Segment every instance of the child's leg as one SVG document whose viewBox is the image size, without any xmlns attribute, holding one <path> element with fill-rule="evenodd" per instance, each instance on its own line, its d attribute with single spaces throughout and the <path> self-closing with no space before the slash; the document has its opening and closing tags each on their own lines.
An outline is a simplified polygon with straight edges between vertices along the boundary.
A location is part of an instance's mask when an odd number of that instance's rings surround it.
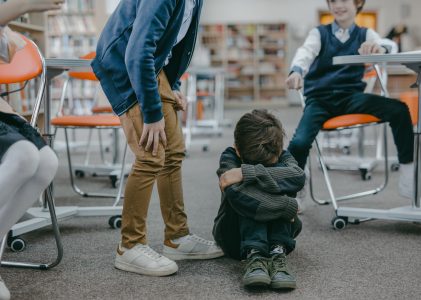
<svg viewBox="0 0 421 300">
<path fill-rule="evenodd" d="M 239 223 L 241 242 L 241 254 L 244 259 L 246 259 L 246 264 L 242 281 L 244 286 L 249 287 L 268 286 L 271 282 L 268 267 L 268 260 L 266 256 L 268 255 L 268 243 L 267 239 L 268 233 L 268 224 L 255 221 L 255 220 L 241 216 L 239 216 Z"/>
<path fill-rule="evenodd" d="M 313 142 L 318 133 L 322 127 L 323 123 L 332 116 L 324 106 L 318 100 L 312 99 L 306 103 L 306 106 L 298 126 L 290 143 L 288 149 L 297 161 L 299 166 L 304 169 L 309 152 L 311 148 Z"/>
<path fill-rule="evenodd" d="M 23 204 L 17 202 L 15 198 L 20 189 L 26 185 L 36 172 L 40 161 L 38 149 L 31 143 L 27 141 L 18 141 L 11 146 L 4 155 L 1 161 L 0 166 L 0 238 L 2 238 L 16 221 L 11 219 L 7 213 L 7 207 L 15 206 L 17 210 L 22 211 L 18 208 Z M 32 195 L 27 199 L 23 199 L 25 204 L 28 200 L 32 204 L 36 199 L 37 195 Z M 23 209 L 22 214 L 26 211 Z M 22 206 L 26 207 L 26 204 Z"/>
<path fill-rule="evenodd" d="M 287 222 L 282 220 L 278 220 L 271 222 L 269 226 L 268 237 L 269 245 L 271 251 L 274 246 L 283 246 L 285 249 L 287 255 L 294 250 L 296 244 L 295 239 L 301 231 L 302 227 L 302 223 L 298 217 L 296 217 L 293 222 Z"/>
<path fill-rule="evenodd" d="M 411 163 L 413 160 L 414 138 L 412 125 L 409 110 L 406 104 L 400 101 L 372 94 L 356 93 L 351 96 L 347 106 L 344 111 L 344 113 L 362 113 L 371 114 L 377 117 L 383 121 L 389 122 L 397 149 L 399 162 L 403 164 Z"/>
<path fill-rule="evenodd" d="M 0 208 L 0 216 L 8 216 L 6 217 L 1 217 L 3 228 L 4 224 L 8 229 L 19 220 L 28 208 L 30 208 L 37 199 L 40 194 L 44 191 L 53 179 L 56 173 L 58 165 L 57 157 L 51 148 L 46 146 L 39 151 L 39 164 L 37 169 L 33 176 L 27 180 L 15 194 L 12 200 L 8 203 Z"/>
</svg>

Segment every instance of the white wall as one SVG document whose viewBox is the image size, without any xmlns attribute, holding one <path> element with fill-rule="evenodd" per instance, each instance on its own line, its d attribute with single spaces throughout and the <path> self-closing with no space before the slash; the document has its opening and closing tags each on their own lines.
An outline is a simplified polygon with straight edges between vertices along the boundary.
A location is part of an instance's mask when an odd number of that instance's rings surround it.
<svg viewBox="0 0 421 300">
<path fill-rule="evenodd" d="M 205 2 L 202 18 L 202 23 L 263 22 L 274 22 L 279 21 L 288 23 L 292 32 L 298 35 L 304 34 L 312 27 L 318 24 L 318 11 L 327 9 L 326 0 L 204 0 Z M 421 0 L 367 0 L 365 10 L 376 10 L 378 13 L 378 32 L 382 35 L 387 34 L 391 27 L 401 22 L 405 23 L 409 28 L 410 34 L 415 40 L 415 45 L 421 45 L 421 22 L 418 18 L 421 11 Z"/>
</svg>

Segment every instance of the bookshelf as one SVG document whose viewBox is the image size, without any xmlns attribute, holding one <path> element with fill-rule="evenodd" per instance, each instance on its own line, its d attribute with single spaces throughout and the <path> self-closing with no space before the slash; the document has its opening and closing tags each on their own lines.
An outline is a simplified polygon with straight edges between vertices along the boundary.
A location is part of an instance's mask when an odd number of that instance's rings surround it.
<svg viewBox="0 0 421 300">
<path fill-rule="evenodd" d="M 73 0 L 64 2 L 62 9 L 58 11 L 50 11 L 46 13 L 47 23 L 47 57 L 52 58 L 76 58 L 81 57 L 95 50 L 96 48 L 98 31 L 96 25 L 97 11 L 96 7 L 100 4 L 95 0 Z M 96 87 L 96 84 L 92 82 L 73 81 L 69 94 L 68 112 L 77 115 L 91 113 Z M 51 96 L 53 100 L 59 99 L 61 95 L 63 85 L 65 78 L 59 77 L 52 82 Z M 56 101 L 53 104 L 53 113 L 60 102 Z"/>
<path fill-rule="evenodd" d="M 267 101 L 279 102 L 283 100 L 286 92 L 285 79 L 288 71 L 286 62 L 287 40 L 287 27 L 285 23 L 250 23 L 248 24 L 208 24 L 202 25 L 201 32 L 201 41 L 203 46 L 208 49 L 210 55 L 211 65 L 217 67 L 224 67 L 227 71 L 226 90 L 228 102 L 253 103 Z"/>
</svg>

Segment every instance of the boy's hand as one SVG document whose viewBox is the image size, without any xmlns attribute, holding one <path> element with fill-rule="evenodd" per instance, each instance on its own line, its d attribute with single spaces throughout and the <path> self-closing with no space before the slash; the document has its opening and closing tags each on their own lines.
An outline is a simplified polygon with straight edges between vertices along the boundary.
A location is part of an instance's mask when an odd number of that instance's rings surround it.
<svg viewBox="0 0 421 300">
<path fill-rule="evenodd" d="M 367 41 L 363 43 L 358 50 L 359 54 L 361 55 L 378 54 L 382 54 L 386 53 L 386 49 L 375 42 L 371 41 Z"/>
<path fill-rule="evenodd" d="M 155 156 L 157 155 L 160 138 L 165 148 L 167 142 L 166 138 L 165 129 L 165 121 L 163 117 L 160 121 L 153 123 L 143 125 L 143 129 L 141 137 L 138 145 L 142 148 L 144 147 L 145 151 L 150 151 L 152 145 L 152 155 Z M 144 146 L 145 142 L 147 144 Z"/>
<path fill-rule="evenodd" d="M 232 169 L 227 171 L 220 176 L 219 183 L 220 188 L 222 192 L 224 191 L 226 187 L 231 185 L 237 183 L 241 182 L 243 179 L 242 172 L 241 168 L 234 168 Z"/>
<path fill-rule="evenodd" d="M 175 96 L 177 104 L 176 106 L 176 110 L 179 110 L 186 111 L 187 105 L 187 101 L 186 97 L 179 91 L 177 90 L 173 91 L 173 92 Z"/>
<path fill-rule="evenodd" d="M 303 84 L 303 80 L 302 76 L 298 73 L 296 72 L 291 73 L 286 80 L 287 87 L 290 89 L 294 89 L 297 90 L 301 89 Z"/>
</svg>

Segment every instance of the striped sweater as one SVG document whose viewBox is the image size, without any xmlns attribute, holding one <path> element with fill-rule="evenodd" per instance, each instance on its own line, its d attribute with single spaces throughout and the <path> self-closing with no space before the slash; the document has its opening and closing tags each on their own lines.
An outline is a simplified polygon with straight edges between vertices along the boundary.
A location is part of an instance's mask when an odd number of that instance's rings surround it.
<svg viewBox="0 0 421 300">
<path fill-rule="evenodd" d="M 297 216 L 298 206 L 295 196 L 297 192 L 301 190 L 304 185 L 305 177 L 303 170 L 299 168 L 296 161 L 289 152 L 283 151 L 277 164 L 270 166 L 242 164 L 241 160 L 237 155 L 234 148 L 229 147 L 221 155 L 219 168 L 217 172 L 218 177 L 228 170 L 241 167 L 243 178 L 242 182 L 227 187 L 222 194 L 221 204 L 216 218 L 214 222 L 213 234 L 216 241 L 226 254 L 236 258 L 232 253 L 239 253 L 239 238 L 238 215 L 248 217 L 260 222 L 268 222 L 274 220 L 281 219 L 289 222 Z"/>
</svg>

